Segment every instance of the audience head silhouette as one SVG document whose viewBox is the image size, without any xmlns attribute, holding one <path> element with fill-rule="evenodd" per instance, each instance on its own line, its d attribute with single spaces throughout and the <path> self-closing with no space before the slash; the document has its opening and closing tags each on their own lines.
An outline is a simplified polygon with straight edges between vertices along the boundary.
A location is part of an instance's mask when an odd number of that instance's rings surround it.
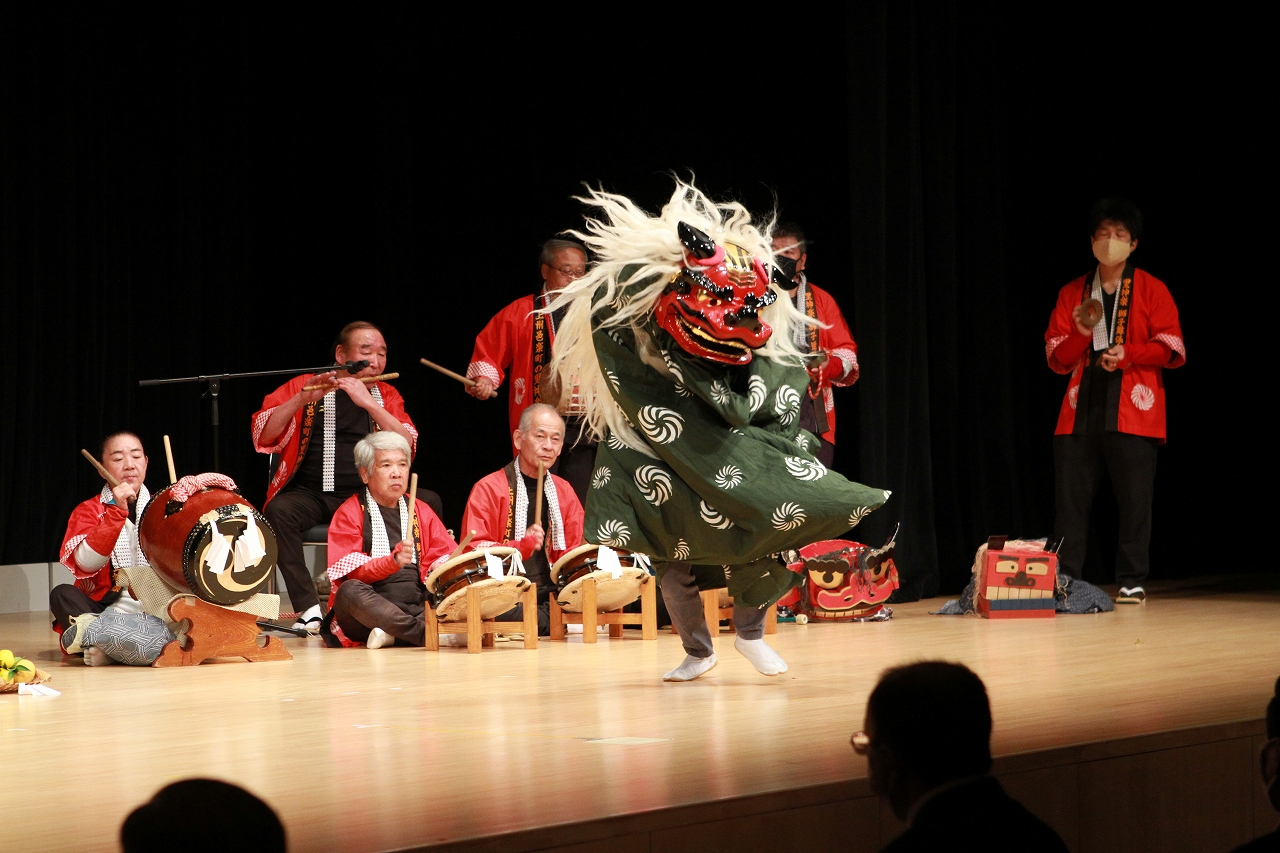
<svg viewBox="0 0 1280 853">
<path fill-rule="evenodd" d="M 162 851 L 181 850 L 193 853 L 237 851 L 241 853 L 283 853 L 287 848 L 284 828 L 273 810 L 262 800 L 240 787 L 213 779 L 187 779 L 166 786 L 127 816 L 121 828 L 121 845 L 124 853 L 158 853 Z"/>
<path fill-rule="evenodd" d="M 869 745 L 867 749 L 872 790 L 888 799 L 899 818 L 904 820 L 913 803 L 925 793 L 947 782 L 987 774 L 992 764 L 989 743 L 992 725 L 989 701 L 982 680 L 964 665 L 934 660 L 886 670 L 868 699 L 864 729 Z"/>
</svg>

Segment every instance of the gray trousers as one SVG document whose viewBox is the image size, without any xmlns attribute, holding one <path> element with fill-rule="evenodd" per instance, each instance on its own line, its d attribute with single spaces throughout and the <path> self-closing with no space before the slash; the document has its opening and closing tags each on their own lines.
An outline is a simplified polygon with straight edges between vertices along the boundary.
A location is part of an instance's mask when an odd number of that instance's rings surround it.
<svg viewBox="0 0 1280 853">
<path fill-rule="evenodd" d="M 665 569 L 660 586 L 663 598 L 672 621 L 688 654 L 696 658 L 707 658 L 714 653 L 711 635 L 706 621 L 701 598 L 690 563 L 670 562 Z M 745 640 L 762 639 L 766 609 L 735 605 L 733 611 L 733 622 L 738 635 Z"/>
</svg>

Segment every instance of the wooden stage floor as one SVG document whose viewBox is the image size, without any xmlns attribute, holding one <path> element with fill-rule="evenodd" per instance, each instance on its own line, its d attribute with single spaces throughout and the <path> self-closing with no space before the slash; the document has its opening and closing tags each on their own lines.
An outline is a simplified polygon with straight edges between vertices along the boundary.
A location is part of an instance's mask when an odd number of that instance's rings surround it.
<svg viewBox="0 0 1280 853">
<path fill-rule="evenodd" d="M 722 635 L 719 666 L 696 683 L 664 684 L 660 675 L 684 655 L 676 638 L 664 630 L 654 643 L 629 630 L 624 640 L 541 642 L 535 652 L 509 642 L 476 656 L 459 649 L 328 650 L 315 641 L 289 640 L 292 663 L 221 662 L 190 669 L 87 668 L 77 659 L 63 663 L 43 614 L 0 615 L 0 645 L 37 660 L 63 695 L 53 698 L 0 696 L 0 795 L 25 850 L 113 851 L 123 816 L 168 781 L 206 775 L 240 783 L 272 803 L 287 826 L 292 850 L 381 851 L 447 843 L 475 850 L 592 849 L 651 850 L 721 847 L 727 831 L 746 832 L 770 850 L 785 846 L 876 850 L 898 827 L 866 789 L 864 763 L 847 745 L 878 674 L 889 665 L 933 657 L 965 662 L 984 678 L 993 702 L 997 770 L 1018 793 L 1063 784 L 1061 768 L 1070 766 L 1079 811 L 1100 796 L 1083 767 L 1139 752 L 1209 743 L 1260 744 L 1261 718 L 1280 668 L 1280 590 L 1257 581 L 1159 584 L 1150 602 L 1108 614 L 1003 622 L 928 615 L 942 599 L 896 606 L 892 621 L 876 624 L 781 626 L 771 641 L 792 666 L 783 677 L 760 677 Z M 1065 810 L 1050 816 L 1076 851 L 1105 848 Z M 1247 828 L 1237 815 L 1235 837 L 1276 819 L 1259 808 Z"/>
</svg>

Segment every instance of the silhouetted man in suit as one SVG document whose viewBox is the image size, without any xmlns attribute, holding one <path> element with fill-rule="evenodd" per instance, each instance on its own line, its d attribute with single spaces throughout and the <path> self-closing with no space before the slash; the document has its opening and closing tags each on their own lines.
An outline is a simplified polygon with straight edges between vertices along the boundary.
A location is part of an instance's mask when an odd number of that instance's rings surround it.
<svg viewBox="0 0 1280 853">
<path fill-rule="evenodd" d="M 980 847 L 987 853 L 1018 850 L 1027 853 L 1065 853 L 1067 847 L 1052 829 L 1007 795 L 997 780 L 988 774 L 992 763 L 989 745 L 992 724 L 988 699 L 982 679 L 962 665 L 934 660 L 886 670 L 868 699 L 864 729 L 851 737 L 854 751 L 868 758 L 871 789 L 888 800 L 896 816 L 909 824 L 907 830 L 883 849 L 884 853 L 945 850 L 970 839 L 976 815 L 981 825 L 995 830 L 983 836 Z"/>
</svg>

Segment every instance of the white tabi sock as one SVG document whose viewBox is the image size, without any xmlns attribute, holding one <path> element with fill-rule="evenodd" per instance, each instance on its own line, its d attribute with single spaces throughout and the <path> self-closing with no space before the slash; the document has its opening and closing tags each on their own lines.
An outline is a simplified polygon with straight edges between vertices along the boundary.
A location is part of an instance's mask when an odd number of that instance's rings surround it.
<svg viewBox="0 0 1280 853">
<path fill-rule="evenodd" d="M 736 649 L 753 664 L 757 671 L 766 676 L 774 676 L 788 671 L 788 666 L 778 653 L 766 644 L 763 639 L 747 640 L 737 637 L 734 644 Z"/>
<path fill-rule="evenodd" d="M 366 647 L 371 650 L 383 648 L 385 646 L 390 646 L 394 644 L 394 638 L 381 629 L 376 627 L 372 629 L 366 643 Z"/>
<path fill-rule="evenodd" d="M 716 666 L 717 658 L 714 653 L 706 658 L 697 658 L 691 655 L 686 656 L 685 660 L 676 668 L 664 674 L 663 681 L 677 682 L 691 681 L 701 676 Z"/>
</svg>

